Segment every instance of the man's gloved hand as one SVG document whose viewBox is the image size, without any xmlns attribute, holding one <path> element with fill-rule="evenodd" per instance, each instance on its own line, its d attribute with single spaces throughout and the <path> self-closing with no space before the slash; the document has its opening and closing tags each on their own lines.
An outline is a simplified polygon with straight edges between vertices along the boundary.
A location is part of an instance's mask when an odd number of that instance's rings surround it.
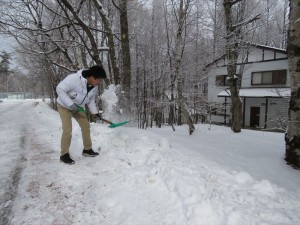
<svg viewBox="0 0 300 225">
<path fill-rule="evenodd" d="M 96 119 L 102 120 L 102 117 L 100 113 L 99 113 L 92 115 L 96 117 Z"/>
<path fill-rule="evenodd" d="M 86 113 L 86 110 L 81 106 L 74 103 L 74 104 L 70 106 L 70 110 L 80 112 Z"/>
<path fill-rule="evenodd" d="M 77 108 L 77 111 L 80 112 L 86 113 L 86 111 L 84 107 L 77 105 L 76 104 Z"/>
</svg>

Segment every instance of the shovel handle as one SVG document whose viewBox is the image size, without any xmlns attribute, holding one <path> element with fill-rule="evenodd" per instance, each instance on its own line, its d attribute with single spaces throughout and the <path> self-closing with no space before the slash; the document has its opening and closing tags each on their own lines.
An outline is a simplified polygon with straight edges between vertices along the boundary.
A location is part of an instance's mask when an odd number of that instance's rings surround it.
<svg viewBox="0 0 300 225">
<path fill-rule="evenodd" d="M 112 124 L 114 124 L 112 122 L 107 120 L 103 118 L 101 118 L 101 120 L 107 123 Z"/>
</svg>

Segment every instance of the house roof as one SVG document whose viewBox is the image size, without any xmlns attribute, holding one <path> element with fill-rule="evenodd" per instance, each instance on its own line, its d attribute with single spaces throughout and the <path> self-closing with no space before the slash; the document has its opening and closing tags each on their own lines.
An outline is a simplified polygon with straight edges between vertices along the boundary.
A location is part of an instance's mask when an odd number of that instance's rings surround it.
<svg viewBox="0 0 300 225">
<path fill-rule="evenodd" d="M 245 42 L 244 45 L 246 46 L 250 46 L 254 48 L 266 50 L 268 50 L 276 52 L 283 54 L 287 54 L 287 50 L 274 47 L 258 44 L 249 43 Z M 211 62 L 204 66 L 206 67 L 204 68 L 208 68 L 212 65 L 220 60 L 225 59 L 226 55 L 226 54 L 227 53 L 223 54 Z M 281 57 L 280 59 L 282 59 Z M 240 64 L 239 62 L 238 64 Z"/>
<path fill-rule="evenodd" d="M 285 49 L 278 48 L 264 45 L 258 44 L 248 44 L 251 45 L 253 47 L 267 50 L 271 50 L 279 52 L 283 54 L 287 54 L 287 50 Z"/>
<path fill-rule="evenodd" d="M 291 95 L 291 89 L 289 88 L 243 88 L 245 89 L 240 89 L 239 92 L 240 97 L 278 97 L 276 98 L 290 97 Z M 229 97 L 230 95 L 230 91 L 231 90 L 227 89 L 222 91 L 216 96 L 221 97 Z"/>
</svg>

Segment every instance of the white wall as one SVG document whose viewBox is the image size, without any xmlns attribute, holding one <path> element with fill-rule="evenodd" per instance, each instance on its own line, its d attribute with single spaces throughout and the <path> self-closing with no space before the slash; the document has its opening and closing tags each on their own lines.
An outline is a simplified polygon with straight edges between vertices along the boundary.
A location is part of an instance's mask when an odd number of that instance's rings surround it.
<svg viewBox="0 0 300 225">
<path fill-rule="evenodd" d="M 220 68 L 215 68 L 211 70 L 210 70 L 208 78 L 208 101 L 215 102 L 223 102 L 224 100 L 224 98 L 220 99 L 217 95 L 223 90 L 228 89 L 228 86 L 216 86 L 215 81 L 216 83 L 216 76 L 219 75 L 227 75 L 227 68 L 225 67 L 218 67 Z"/>
<path fill-rule="evenodd" d="M 269 71 L 274 70 L 279 70 L 286 69 L 287 71 L 287 84 L 285 85 L 279 85 L 279 87 L 289 87 L 290 82 L 290 78 L 288 68 L 288 61 L 289 60 L 285 59 L 283 60 L 273 61 L 261 62 L 246 64 L 244 67 L 243 75 L 242 79 L 241 88 L 266 87 L 276 87 L 273 85 L 261 85 L 251 86 L 251 77 L 253 72 Z M 216 96 L 222 91 L 229 88 L 228 86 L 216 86 L 215 81 L 216 83 L 216 76 L 221 75 L 228 75 L 226 66 L 215 68 L 214 68 L 209 71 L 208 82 L 208 100 L 214 102 L 222 102 L 224 101 Z"/>
<path fill-rule="evenodd" d="M 285 85 L 280 85 L 280 87 L 289 87 L 290 81 L 289 73 L 288 68 L 288 60 L 286 59 L 284 60 L 272 61 L 256 63 L 254 64 L 249 64 L 245 65 L 243 75 L 241 87 L 243 88 L 258 87 L 270 87 L 270 86 L 274 87 L 274 85 L 267 85 L 261 86 L 263 85 L 255 86 L 251 86 L 251 77 L 253 72 L 271 71 L 276 70 L 281 70 L 286 69 L 287 71 L 287 84 Z"/>
<path fill-rule="evenodd" d="M 268 101 L 268 107 L 267 118 L 268 122 L 266 127 L 269 128 L 274 127 L 278 127 L 278 121 L 279 117 L 283 117 L 287 118 L 288 112 L 289 103 L 289 99 L 279 98 L 269 98 Z M 246 126 L 250 126 L 250 108 L 253 107 L 259 107 L 260 109 L 260 118 L 259 127 L 263 127 L 265 126 L 266 106 L 266 99 L 264 98 L 247 98 L 246 100 L 245 113 L 245 121 L 244 125 Z"/>
</svg>

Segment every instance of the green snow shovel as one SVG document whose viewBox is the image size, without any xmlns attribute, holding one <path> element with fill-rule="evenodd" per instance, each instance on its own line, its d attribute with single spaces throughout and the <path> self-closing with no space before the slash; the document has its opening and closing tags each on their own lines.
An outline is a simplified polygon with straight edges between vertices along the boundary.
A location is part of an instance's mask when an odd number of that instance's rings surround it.
<svg viewBox="0 0 300 225">
<path fill-rule="evenodd" d="M 102 121 L 103 121 L 110 124 L 109 127 L 110 128 L 114 128 L 125 125 L 126 124 L 131 121 L 126 121 L 118 123 L 114 123 L 103 118 L 102 117 Z"/>
</svg>

